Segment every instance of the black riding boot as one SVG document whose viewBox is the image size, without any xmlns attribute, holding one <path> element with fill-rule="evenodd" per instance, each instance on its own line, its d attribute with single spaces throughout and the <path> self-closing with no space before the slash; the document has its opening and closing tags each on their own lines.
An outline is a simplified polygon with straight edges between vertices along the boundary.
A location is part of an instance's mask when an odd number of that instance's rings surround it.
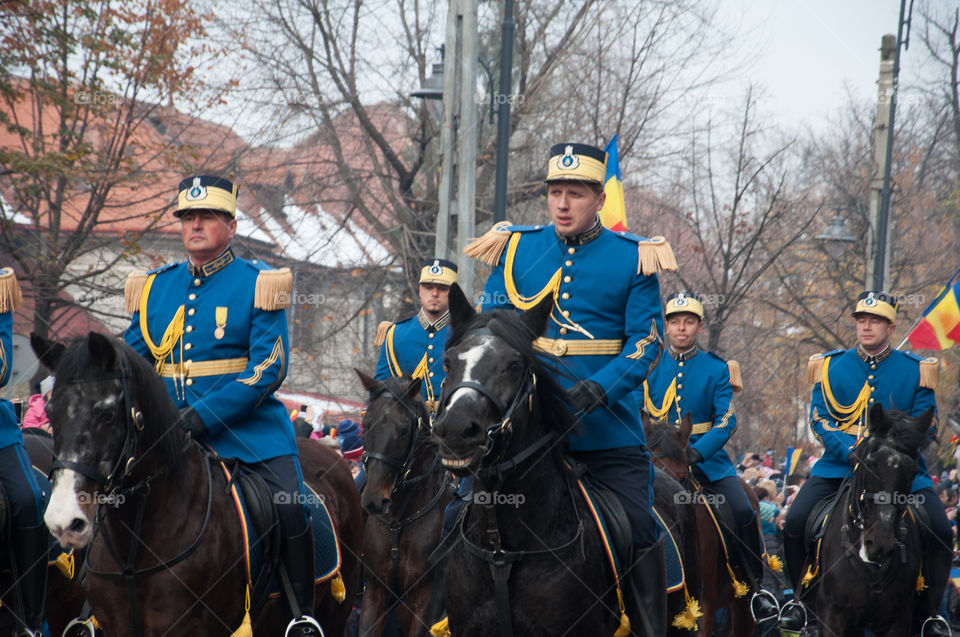
<svg viewBox="0 0 960 637">
<path fill-rule="evenodd" d="M 294 599 L 289 601 L 294 618 L 286 628 L 285 637 L 322 637 L 324 633 L 318 623 L 312 616 L 315 600 L 314 549 L 312 526 L 308 524 L 306 530 L 299 535 L 286 537 L 282 545 L 282 561 L 289 577 Z"/>
<path fill-rule="evenodd" d="M 801 601 L 802 585 L 802 572 L 805 559 L 805 550 L 803 538 L 785 534 L 783 545 L 786 571 L 794 593 L 794 599 L 784 605 L 779 614 L 778 623 L 779 630 L 788 634 L 799 634 L 805 626 L 807 621 L 807 610 Z"/>
<path fill-rule="evenodd" d="M 761 587 L 761 583 L 763 576 L 763 558 L 764 550 L 757 521 L 755 517 L 749 523 L 739 526 L 738 535 L 743 543 L 739 547 L 739 551 L 744 568 L 748 569 L 755 589 L 750 602 L 750 609 L 757 624 L 777 619 L 780 610 L 779 605 L 775 596 Z"/>
<path fill-rule="evenodd" d="M 926 581 L 927 587 L 922 598 L 923 609 L 926 613 L 927 617 L 922 626 L 921 637 L 947 637 L 951 635 L 950 625 L 939 613 L 941 602 L 949 579 L 952 551 L 944 551 L 936 552 L 930 551 L 923 554 L 922 571 Z"/>
<path fill-rule="evenodd" d="M 21 605 L 17 619 L 18 632 L 14 633 L 17 637 L 40 635 L 43 627 L 45 598 L 50 537 L 44 524 L 35 527 L 14 528 L 14 555 L 15 577 L 19 588 Z"/>
<path fill-rule="evenodd" d="M 626 611 L 631 623 L 632 634 L 641 637 L 661 637 L 666 634 L 667 623 L 665 541 L 662 536 L 652 547 L 640 550 L 640 555 L 635 559 L 625 582 L 624 591 Z"/>
</svg>

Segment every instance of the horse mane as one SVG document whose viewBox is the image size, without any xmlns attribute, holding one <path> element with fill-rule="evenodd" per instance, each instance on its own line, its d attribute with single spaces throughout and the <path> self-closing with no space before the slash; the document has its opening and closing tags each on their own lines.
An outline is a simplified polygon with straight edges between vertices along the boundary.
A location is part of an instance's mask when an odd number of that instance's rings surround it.
<svg viewBox="0 0 960 637">
<path fill-rule="evenodd" d="M 919 429 L 915 426 L 918 418 L 900 410 L 891 409 L 884 411 L 885 418 L 891 422 L 890 428 L 883 440 L 900 452 L 913 456 L 917 456 L 920 449 L 924 446 L 927 436 L 927 431 Z"/>
<path fill-rule="evenodd" d="M 168 469 L 173 476 L 181 476 L 180 466 L 183 455 L 178 435 L 181 430 L 176 424 L 178 412 L 175 404 L 169 395 L 165 384 L 155 371 L 152 365 L 131 347 L 119 339 L 108 337 L 116 352 L 118 359 L 122 358 L 130 368 L 134 397 L 143 415 L 145 424 L 141 441 L 147 449 L 155 448 L 169 459 Z M 70 343 L 57 365 L 56 374 L 58 381 L 64 382 L 70 379 L 81 379 L 90 377 L 93 369 L 97 367 L 90 354 L 86 338 L 81 337 Z"/>
<path fill-rule="evenodd" d="M 478 313 L 464 323 L 451 326 L 451 333 L 446 344 L 446 349 L 456 345 L 465 335 L 475 329 L 485 327 L 519 353 L 524 360 L 530 365 L 536 377 L 536 399 L 548 427 L 564 434 L 576 429 L 577 425 L 570 410 L 566 407 L 568 399 L 566 391 L 556 380 L 557 376 L 571 377 L 561 368 L 559 358 L 535 349 L 532 342 L 538 335 L 533 333 L 520 319 L 518 314 L 511 310 L 497 310 L 490 313 Z"/>
<path fill-rule="evenodd" d="M 665 418 L 657 420 L 652 418 L 649 420 L 650 434 L 647 444 L 649 449 L 655 450 L 664 457 L 677 462 L 686 462 L 685 447 L 675 434 L 676 430 L 672 424 Z"/>
</svg>

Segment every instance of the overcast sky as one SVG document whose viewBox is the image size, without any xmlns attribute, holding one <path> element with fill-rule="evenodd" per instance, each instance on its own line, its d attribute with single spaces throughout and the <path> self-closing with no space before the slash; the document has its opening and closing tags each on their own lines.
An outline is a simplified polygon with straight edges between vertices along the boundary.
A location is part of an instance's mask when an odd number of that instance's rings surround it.
<svg viewBox="0 0 960 637">
<path fill-rule="evenodd" d="M 843 106 L 847 99 L 847 88 L 859 99 L 876 100 L 881 38 L 884 33 L 897 34 L 900 0 L 724 0 L 721 4 L 721 18 L 733 25 L 740 24 L 738 30 L 745 45 L 754 51 L 742 72 L 742 78 L 765 85 L 766 91 L 762 106 L 764 111 L 775 116 L 781 125 L 808 124 L 816 128 L 824 124 L 825 118 Z M 919 74 L 917 65 L 924 52 L 918 34 L 911 36 L 910 48 L 901 55 L 901 85 L 907 84 Z M 958 0 L 933 0 L 932 4 L 946 8 L 957 6 Z M 921 21 L 914 8 L 914 24 L 919 26 Z"/>
</svg>

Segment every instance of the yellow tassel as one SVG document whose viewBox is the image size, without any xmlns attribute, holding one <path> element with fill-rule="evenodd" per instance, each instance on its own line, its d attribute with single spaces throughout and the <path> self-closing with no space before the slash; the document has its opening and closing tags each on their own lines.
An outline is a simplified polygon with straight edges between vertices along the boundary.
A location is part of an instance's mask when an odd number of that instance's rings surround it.
<svg viewBox="0 0 960 637">
<path fill-rule="evenodd" d="M 806 375 L 807 383 L 814 384 L 821 382 L 822 370 L 822 366 L 823 354 L 817 354 L 811 356 L 808 360 Z"/>
<path fill-rule="evenodd" d="M 102 631 L 102 628 L 95 616 L 91 615 L 90 617 L 90 621 L 91 621 L 94 628 L 99 631 Z"/>
<path fill-rule="evenodd" d="M 739 363 L 734 360 L 727 361 L 730 378 L 730 383 L 734 392 L 738 392 L 743 389 L 743 385 L 741 371 Z"/>
<path fill-rule="evenodd" d="M 429 633 L 435 637 L 451 637 L 451 633 L 449 627 L 449 622 L 447 617 L 444 617 L 443 619 L 432 626 Z"/>
<path fill-rule="evenodd" d="M 18 309 L 22 306 L 22 292 L 13 269 L 8 267 L 0 269 L 0 313 L 7 313 L 12 312 Z"/>
<path fill-rule="evenodd" d="M 336 577 L 331 582 L 331 591 L 332 595 L 337 602 L 341 603 L 345 600 L 346 596 L 345 584 L 344 583 L 340 573 L 337 573 Z"/>
<path fill-rule="evenodd" d="M 916 583 L 916 593 L 920 593 L 927 588 L 924 577 L 921 571 L 918 575 Z"/>
<path fill-rule="evenodd" d="M 769 555 L 767 558 L 767 562 L 770 570 L 776 573 L 781 573 L 783 569 L 783 566 L 781 561 L 777 555 Z"/>
<path fill-rule="evenodd" d="M 375 344 L 378 348 L 382 346 L 386 338 L 387 332 L 389 328 L 393 323 L 389 321 L 381 321 L 378 325 L 375 337 Z"/>
<path fill-rule="evenodd" d="M 140 302 L 148 276 L 146 272 L 140 271 L 129 273 L 125 285 L 124 293 L 125 301 L 125 311 L 132 314 L 140 308 Z"/>
<path fill-rule="evenodd" d="M 630 621 L 626 613 L 622 611 L 620 618 L 620 623 L 614 634 L 614 637 L 626 637 L 630 634 L 631 630 L 631 626 Z"/>
<path fill-rule="evenodd" d="M 230 637 L 252 637 L 253 633 L 249 611 L 250 605 L 250 595 L 249 586 L 246 587 L 245 602 L 245 613 L 240 627 L 232 633 Z"/>
<path fill-rule="evenodd" d="M 695 631 L 698 627 L 698 619 L 702 617 L 703 613 L 697 600 L 692 598 L 687 595 L 687 604 L 684 610 L 676 615 L 672 622 L 672 626 L 682 630 Z"/>
<path fill-rule="evenodd" d="M 473 239 L 463 250 L 464 254 L 488 265 L 496 266 L 512 234 L 509 228 L 512 224 L 505 220 L 494 225 L 490 230 L 480 237 Z"/>
<path fill-rule="evenodd" d="M 939 366 L 937 358 L 932 357 L 924 360 L 919 363 L 920 382 L 921 387 L 932 389 L 936 389 L 939 382 Z"/>
<path fill-rule="evenodd" d="M 638 274 L 656 274 L 663 271 L 676 271 L 678 266 L 676 258 L 670 245 L 663 236 L 658 236 L 638 243 Z"/>
<path fill-rule="evenodd" d="M 748 586 L 744 583 L 738 580 L 735 575 L 732 568 L 728 562 L 727 567 L 729 575 L 730 575 L 735 597 L 738 598 L 744 597 L 748 591 Z"/>
<path fill-rule="evenodd" d="M 72 550 L 68 553 L 62 553 L 56 557 L 56 565 L 62 574 L 70 580 L 72 580 L 74 576 L 74 572 L 75 564 Z"/>
<path fill-rule="evenodd" d="M 293 282 L 293 276 L 289 268 L 281 268 L 272 270 L 264 270 L 259 273 L 256 281 L 254 306 L 258 309 L 269 311 L 284 309 L 290 306 Z"/>
<path fill-rule="evenodd" d="M 814 580 L 819 569 L 819 564 L 817 564 L 817 569 L 813 570 L 811 566 L 808 566 L 806 573 L 802 577 L 801 583 L 803 587 L 808 587 Z"/>
</svg>

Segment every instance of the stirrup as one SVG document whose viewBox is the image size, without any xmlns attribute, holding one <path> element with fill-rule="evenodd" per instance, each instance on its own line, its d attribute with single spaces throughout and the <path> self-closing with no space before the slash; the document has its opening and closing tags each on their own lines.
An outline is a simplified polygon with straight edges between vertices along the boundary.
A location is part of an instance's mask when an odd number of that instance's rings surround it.
<svg viewBox="0 0 960 637">
<path fill-rule="evenodd" d="M 778 617 L 778 627 L 782 634 L 795 634 L 799 635 L 806 627 L 808 622 L 808 617 L 807 610 L 804 604 L 796 600 L 790 600 L 781 608 Z M 800 626 L 796 628 L 791 627 L 783 628 L 782 623 L 785 612 L 795 607 L 799 608 L 802 615 L 802 622 Z"/>
<path fill-rule="evenodd" d="M 943 616 L 937 614 L 926 618 L 923 623 L 921 629 L 921 637 L 928 637 L 927 627 L 929 623 L 931 625 L 941 624 L 946 631 L 946 635 L 952 635 L 952 631 L 950 625 Z"/>
<path fill-rule="evenodd" d="M 64 630 L 63 635 L 76 635 L 76 637 L 95 637 L 95 627 L 93 623 L 92 617 L 82 621 L 81 617 L 77 617 L 68 624 Z M 72 630 L 78 631 L 74 633 L 69 632 Z"/>
<path fill-rule="evenodd" d="M 769 591 L 761 589 L 754 592 L 750 602 L 750 611 L 755 623 L 759 623 L 775 619 L 779 619 L 780 607 L 779 603 L 775 596 Z M 770 602 L 777 611 L 776 613 L 766 617 L 758 618 L 755 611 L 755 602 L 758 599 L 769 598 Z"/>
<path fill-rule="evenodd" d="M 300 632 L 296 631 L 302 631 L 304 635 L 314 635 L 320 637 L 324 637 L 324 633 L 318 622 L 312 617 L 308 615 L 304 615 L 290 621 L 285 632 L 285 637 L 301 637 Z"/>
</svg>

